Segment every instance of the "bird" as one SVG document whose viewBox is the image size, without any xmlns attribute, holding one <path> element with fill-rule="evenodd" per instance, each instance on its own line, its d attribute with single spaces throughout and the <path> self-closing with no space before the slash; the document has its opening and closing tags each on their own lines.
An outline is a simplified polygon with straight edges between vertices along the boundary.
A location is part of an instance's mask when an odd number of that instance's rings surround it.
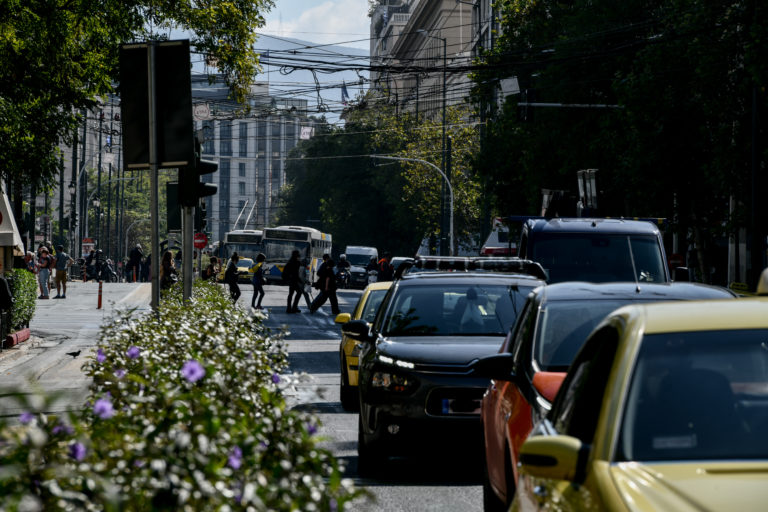
<svg viewBox="0 0 768 512">
<path fill-rule="evenodd" d="M 69 355 L 73 357 L 74 358 L 78 357 L 81 352 L 81 350 L 76 350 L 78 351 L 68 352 L 67 351 L 66 355 Z"/>
</svg>

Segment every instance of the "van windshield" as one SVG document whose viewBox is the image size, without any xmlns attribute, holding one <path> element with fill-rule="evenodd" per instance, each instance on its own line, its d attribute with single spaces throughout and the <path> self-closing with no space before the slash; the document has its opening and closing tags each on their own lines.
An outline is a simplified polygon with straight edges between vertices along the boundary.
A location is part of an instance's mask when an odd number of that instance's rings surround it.
<svg viewBox="0 0 768 512">
<path fill-rule="evenodd" d="M 605 282 L 621 281 L 663 283 L 667 280 L 661 248 L 656 238 L 652 236 L 626 235 L 614 235 L 586 236 L 580 233 L 539 233 L 536 238 L 536 242 L 532 248 L 532 259 L 540 263 L 547 274 L 549 283 L 570 281 Z"/>
<path fill-rule="evenodd" d="M 370 261 L 372 254 L 351 254 L 347 253 L 346 257 L 349 263 L 354 266 L 361 266 L 365 267 Z"/>
</svg>

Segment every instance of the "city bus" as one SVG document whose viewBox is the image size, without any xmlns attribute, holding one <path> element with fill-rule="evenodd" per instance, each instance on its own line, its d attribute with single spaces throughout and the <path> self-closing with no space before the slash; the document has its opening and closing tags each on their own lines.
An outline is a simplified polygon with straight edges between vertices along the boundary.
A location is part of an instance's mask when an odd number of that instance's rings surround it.
<svg viewBox="0 0 768 512">
<path fill-rule="evenodd" d="M 225 267 L 227 261 L 235 251 L 242 258 L 249 258 L 255 261 L 256 257 L 260 252 L 264 252 L 263 239 L 263 234 L 262 230 L 233 230 L 235 231 L 225 232 L 220 249 L 218 253 L 222 260 L 222 267 Z"/>
<path fill-rule="evenodd" d="M 282 270 L 294 250 L 299 250 L 302 259 L 307 258 L 308 262 L 308 273 L 310 280 L 314 282 L 316 269 L 322 261 L 322 254 L 331 254 L 332 244 L 332 236 L 313 228 L 298 226 L 281 226 L 272 228 L 265 228 L 263 237 L 264 251 L 266 257 L 265 266 L 265 277 L 268 282 L 282 282 Z"/>
</svg>

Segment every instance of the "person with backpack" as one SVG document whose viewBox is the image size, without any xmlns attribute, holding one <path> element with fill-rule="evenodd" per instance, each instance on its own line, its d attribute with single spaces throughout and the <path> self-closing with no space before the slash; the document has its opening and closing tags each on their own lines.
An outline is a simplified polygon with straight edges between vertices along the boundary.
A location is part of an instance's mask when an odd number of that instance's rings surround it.
<svg viewBox="0 0 768 512">
<path fill-rule="evenodd" d="M 310 313 L 314 313 L 324 304 L 326 300 L 330 300 L 333 315 L 338 315 L 340 312 L 336 293 L 337 285 L 334 271 L 335 263 L 330 257 L 320 268 L 317 275 L 320 292 L 311 304 Z"/>
<path fill-rule="evenodd" d="M 299 313 L 298 303 L 302 294 L 299 277 L 300 259 L 299 261 L 300 252 L 297 250 L 293 250 L 290 258 L 283 269 L 283 280 L 288 284 L 289 288 L 286 313 Z"/>
<path fill-rule="evenodd" d="M 224 282 L 228 284 L 231 297 L 234 303 L 236 303 L 241 295 L 241 291 L 238 284 L 238 270 L 237 263 L 239 260 L 239 256 L 237 252 L 233 252 L 229 262 L 225 271 Z"/>
<path fill-rule="evenodd" d="M 253 268 L 252 285 L 253 283 L 254 290 L 251 307 L 258 310 L 262 310 L 261 302 L 265 294 L 263 286 L 265 282 L 263 264 L 266 258 L 263 253 L 259 253 L 256 257 L 255 264 Z"/>
</svg>

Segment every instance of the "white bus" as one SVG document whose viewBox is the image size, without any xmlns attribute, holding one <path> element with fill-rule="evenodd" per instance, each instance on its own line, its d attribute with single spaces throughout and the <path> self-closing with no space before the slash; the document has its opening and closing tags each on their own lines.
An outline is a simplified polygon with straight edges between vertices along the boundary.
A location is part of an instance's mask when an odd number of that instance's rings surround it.
<svg viewBox="0 0 768 512">
<path fill-rule="evenodd" d="M 282 270 L 294 250 L 299 250 L 302 259 L 307 258 L 308 262 L 308 272 L 311 282 L 314 282 L 316 269 L 322 261 L 322 254 L 331 254 L 332 244 L 332 236 L 313 228 L 298 226 L 281 226 L 272 228 L 265 228 L 263 238 L 264 252 L 266 256 L 265 269 L 265 277 L 268 282 L 282 282 Z"/>
<path fill-rule="evenodd" d="M 262 230 L 234 230 L 224 234 L 220 250 L 218 253 L 222 260 L 221 266 L 224 267 L 227 261 L 231 256 L 233 252 L 237 252 L 240 258 L 249 258 L 255 261 L 256 257 L 260 252 L 264 252 L 263 239 L 263 234 Z"/>
</svg>

